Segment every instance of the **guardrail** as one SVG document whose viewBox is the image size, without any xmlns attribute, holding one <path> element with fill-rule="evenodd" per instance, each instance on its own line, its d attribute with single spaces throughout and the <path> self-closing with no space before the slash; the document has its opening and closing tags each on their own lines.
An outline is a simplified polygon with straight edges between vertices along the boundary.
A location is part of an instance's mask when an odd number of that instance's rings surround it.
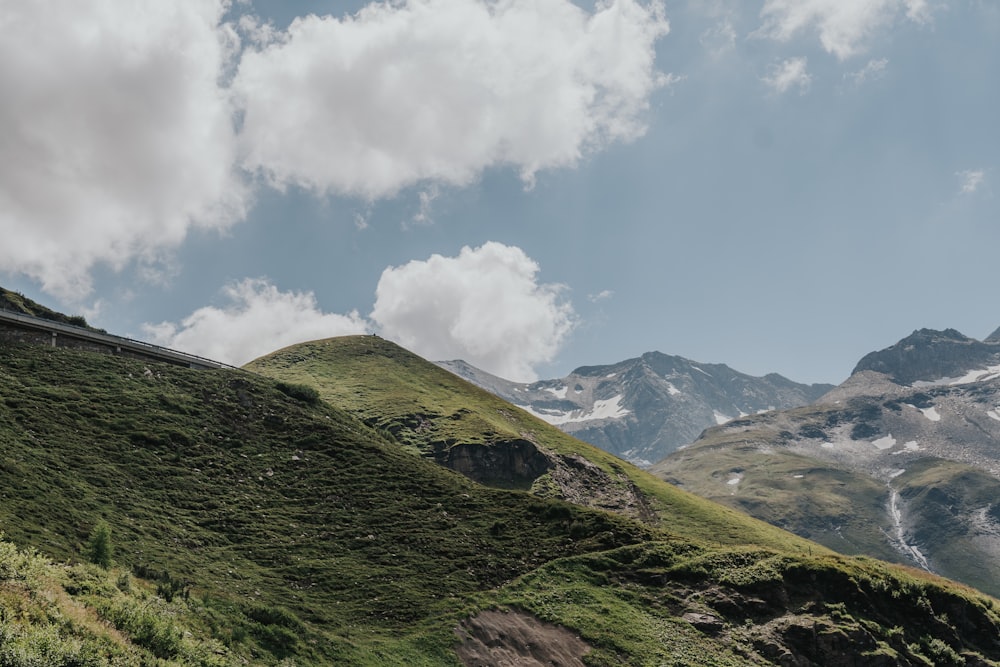
<svg viewBox="0 0 1000 667">
<path fill-rule="evenodd" d="M 55 336 L 62 335 L 97 344 L 110 346 L 119 350 L 123 349 L 169 363 L 187 365 L 192 368 L 224 368 L 242 370 L 237 367 L 210 359 L 133 339 L 100 332 L 89 328 L 76 326 L 12 311 L 0 308 L 0 323 L 4 322 L 11 323 L 34 330 L 51 332 Z"/>
</svg>

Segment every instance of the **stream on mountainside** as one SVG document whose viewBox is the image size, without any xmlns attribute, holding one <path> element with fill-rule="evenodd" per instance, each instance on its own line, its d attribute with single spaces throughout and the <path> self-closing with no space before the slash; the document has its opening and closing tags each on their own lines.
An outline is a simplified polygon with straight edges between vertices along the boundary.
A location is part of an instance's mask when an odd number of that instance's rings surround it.
<svg viewBox="0 0 1000 667">
<path fill-rule="evenodd" d="M 926 558 L 922 553 L 919 548 L 906 542 L 902 520 L 902 511 L 900 507 L 899 494 L 892 488 L 891 483 L 887 484 L 890 491 L 890 501 L 889 505 L 890 513 L 893 521 L 896 546 L 903 554 L 911 558 L 923 569 L 929 572 L 932 571 Z"/>
</svg>

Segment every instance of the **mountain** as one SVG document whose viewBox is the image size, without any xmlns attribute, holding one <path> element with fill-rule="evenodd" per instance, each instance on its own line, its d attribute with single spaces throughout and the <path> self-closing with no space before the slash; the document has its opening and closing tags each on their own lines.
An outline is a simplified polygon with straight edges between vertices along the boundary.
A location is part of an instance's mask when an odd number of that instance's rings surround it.
<svg viewBox="0 0 1000 667">
<path fill-rule="evenodd" d="M 289 373 L 283 380 L 235 369 L 197 369 L 81 349 L 0 340 L 0 594 L 0 664 L 18 667 L 33 665 L 418 665 L 562 664 L 567 665 L 988 665 L 1000 662 L 1000 609 L 992 599 L 939 577 L 866 559 L 850 558 L 671 487 L 473 387 L 394 345 L 358 337 L 337 343 L 301 345 L 269 356 L 271 370 Z M 446 468 L 434 451 L 437 434 L 483 446 L 503 459 L 512 432 L 535 447 L 611 475 L 611 484 L 635 488 L 650 500 L 652 514 L 614 513 L 549 497 L 576 488 L 571 480 L 531 483 L 531 492 L 490 487 Z M 111 527 L 115 562 L 110 569 L 84 562 L 88 537 L 101 521 Z M 423 414 L 417 423 L 400 417 Z"/>
<path fill-rule="evenodd" d="M 707 431 L 698 441 L 653 466 L 652 472 L 687 489 L 783 527 L 844 553 L 864 554 L 911 564 L 961 581 L 1000 596 L 1000 419 L 1000 341 L 976 341 L 953 330 L 935 331 L 923 329 L 885 349 L 865 356 L 847 381 L 810 406 L 739 419 Z"/>
<path fill-rule="evenodd" d="M 581 367 L 565 377 L 526 384 L 507 381 L 480 370 L 462 361 L 439 362 L 441 366 L 571 434 L 635 464 L 646 467 L 693 440 L 706 428 L 749 414 L 806 405 L 832 389 L 833 385 L 805 385 L 793 382 L 777 374 L 754 377 L 737 372 L 723 364 L 706 364 L 651 351 L 637 358 L 609 365 Z"/>
<path fill-rule="evenodd" d="M 851 374 L 867 370 L 887 375 L 894 383 L 902 385 L 925 384 L 960 384 L 977 379 L 987 372 L 1000 372 L 1000 342 L 997 338 L 998 331 L 982 342 L 968 337 L 953 329 L 942 331 L 923 329 L 914 332 L 891 347 L 865 355 Z M 972 377 L 969 373 L 979 374 Z"/>
</svg>

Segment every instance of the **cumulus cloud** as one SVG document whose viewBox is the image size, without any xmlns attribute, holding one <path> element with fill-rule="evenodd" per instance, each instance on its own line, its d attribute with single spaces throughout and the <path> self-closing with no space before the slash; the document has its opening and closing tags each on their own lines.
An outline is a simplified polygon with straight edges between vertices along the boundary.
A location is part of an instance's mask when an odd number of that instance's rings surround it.
<svg viewBox="0 0 1000 667">
<path fill-rule="evenodd" d="M 514 165 L 529 184 L 540 169 L 573 166 L 590 150 L 641 136 L 650 93 L 666 81 L 655 69 L 654 41 L 669 30 L 660 4 L 642 5 L 633 0 L 610 0 L 589 13 L 567 0 L 408 0 L 367 5 L 358 14 L 344 18 L 311 16 L 296 18 L 283 34 L 254 31 L 260 43 L 245 51 L 232 87 L 244 112 L 241 131 L 242 165 L 278 186 L 297 185 L 318 192 L 381 198 L 424 180 L 464 186 L 491 165 Z"/>
<path fill-rule="evenodd" d="M 786 42 L 801 31 L 812 30 L 817 32 L 823 48 L 842 60 L 862 52 L 871 38 L 880 30 L 891 26 L 903 17 L 913 22 L 927 22 L 930 18 L 930 9 L 926 0 L 767 0 L 761 11 L 762 27 L 754 34 Z"/>
<path fill-rule="evenodd" d="M 378 284 L 374 308 L 370 316 L 384 336 L 432 360 L 462 359 L 489 372 L 511 380 L 528 381 L 536 379 L 535 366 L 553 359 L 573 327 L 575 315 L 571 305 L 561 299 L 562 288 L 557 285 L 538 284 L 539 265 L 518 248 L 490 241 L 479 248 L 464 247 L 457 257 L 432 256 L 428 259 L 385 269 Z"/>
<path fill-rule="evenodd" d="M 144 330 L 154 343 L 234 365 L 241 365 L 270 352 L 296 343 L 342 335 L 366 333 L 370 325 L 356 312 L 343 315 L 322 312 L 318 307 L 314 294 L 310 292 L 282 292 L 265 279 L 247 279 L 225 288 L 224 293 L 230 303 L 222 308 L 211 306 L 198 309 L 179 324 L 168 322 L 144 325 Z"/>
<path fill-rule="evenodd" d="M 772 88 L 778 93 L 784 93 L 796 86 L 801 94 L 808 90 L 811 81 L 811 76 L 807 70 L 807 60 L 804 56 L 785 60 L 771 67 L 768 75 L 762 78 L 763 82 Z"/>
<path fill-rule="evenodd" d="M 234 36 L 220 21 L 228 3 L 224 0 L 128 0 L 41 0 L 4 3 L 0 20 L 0 186 L 0 267 L 36 278 L 48 292 L 77 299 L 89 291 L 91 268 L 102 263 L 118 269 L 138 256 L 152 262 L 163 249 L 178 245 L 192 227 L 223 227 L 243 216 L 247 196 L 233 172 L 236 150 L 228 93 L 217 83 L 233 51 Z"/>
<path fill-rule="evenodd" d="M 977 170 L 966 170 L 955 173 L 961 180 L 960 193 L 965 194 L 971 194 L 976 192 L 984 182 L 985 178 L 985 171 L 981 169 Z"/>
</svg>

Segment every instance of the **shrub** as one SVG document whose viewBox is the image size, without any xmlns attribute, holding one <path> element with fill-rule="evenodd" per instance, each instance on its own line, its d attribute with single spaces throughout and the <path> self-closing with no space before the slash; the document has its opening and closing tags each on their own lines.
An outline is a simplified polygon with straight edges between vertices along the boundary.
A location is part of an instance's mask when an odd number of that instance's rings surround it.
<svg viewBox="0 0 1000 667">
<path fill-rule="evenodd" d="M 100 520 L 94 527 L 90 535 L 85 551 L 85 555 L 89 561 L 106 569 L 112 566 L 113 549 L 111 538 L 111 531 L 110 527 L 106 521 Z"/>
<path fill-rule="evenodd" d="M 320 398 L 319 393 L 314 387 L 308 385 L 282 382 L 278 382 L 276 386 L 278 390 L 292 398 L 311 404 L 315 404 L 319 402 Z"/>
</svg>

